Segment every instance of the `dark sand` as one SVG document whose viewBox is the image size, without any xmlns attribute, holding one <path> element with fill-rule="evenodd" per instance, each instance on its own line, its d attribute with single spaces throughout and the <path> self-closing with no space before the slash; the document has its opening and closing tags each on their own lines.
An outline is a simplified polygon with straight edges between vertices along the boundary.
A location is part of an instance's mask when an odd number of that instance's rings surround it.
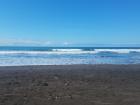
<svg viewBox="0 0 140 105">
<path fill-rule="evenodd" d="M 140 65 L 70 65 L 68 66 L 37 66 L 15 67 L 0 67 L 0 105 L 140 105 Z"/>
</svg>

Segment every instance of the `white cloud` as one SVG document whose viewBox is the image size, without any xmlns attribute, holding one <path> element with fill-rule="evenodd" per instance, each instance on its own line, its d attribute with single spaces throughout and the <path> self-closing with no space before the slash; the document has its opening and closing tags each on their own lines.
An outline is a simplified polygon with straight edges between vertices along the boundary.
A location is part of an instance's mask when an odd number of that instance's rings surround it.
<svg viewBox="0 0 140 105">
<path fill-rule="evenodd" d="M 71 43 L 66 42 L 62 43 L 65 45 L 69 45 Z"/>
<path fill-rule="evenodd" d="M 14 45 L 19 46 L 25 46 L 23 45 L 27 46 L 25 45 L 29 46 L 27 45 L 36 46 L 42 46 L 49 45 L 52 43 L 49 41 L 40 41 L 36 40 L 22 39 L 0 39 L 0 45 L 5 45 L 3 46 L 12 45 L 16 46 Z"/>
<path fill-rule="evenodd" d="M 23 39 L 0 39 L 0 46 L 68 46 L 72 45 L 72 43 L 66 42 L 53 42 L 45 40 L 37 40 Z"/>
</svg>

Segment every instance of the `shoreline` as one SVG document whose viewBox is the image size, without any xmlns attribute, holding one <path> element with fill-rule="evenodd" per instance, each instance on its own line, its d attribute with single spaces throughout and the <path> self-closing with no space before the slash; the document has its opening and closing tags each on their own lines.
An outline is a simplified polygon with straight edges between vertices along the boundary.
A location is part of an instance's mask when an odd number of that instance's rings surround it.
<svg viewBox="0 0 140 105">
<path fill-rule="evenodd" d="M 56 65 L 58 64 L 54 65 L 49 64 L 51 65 L 12 65 L 0 66 L 0 68 L 3 67 L 35 67 L 40 66 L 38 67 L 43 66 L 84 66 L 82 65 L 89 66 L 139 66 L 140 64 L 140 63 L 136 63 L 138 64 L 60 64 Z"/>
</svg>

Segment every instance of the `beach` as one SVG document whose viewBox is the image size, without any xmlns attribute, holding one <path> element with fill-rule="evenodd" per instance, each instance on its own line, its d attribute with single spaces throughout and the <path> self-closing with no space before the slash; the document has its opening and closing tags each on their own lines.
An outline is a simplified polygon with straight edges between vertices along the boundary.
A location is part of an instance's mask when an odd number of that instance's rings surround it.
<svg viewBox="0 0 140 105">
<path fill-rule="evenodd" d="M 56 65 L 58 66 L 52 65 L 44 66 L 10 66 L 0 67 L 0 105 L 140 105 L 140 65 Z"/>
</svg>

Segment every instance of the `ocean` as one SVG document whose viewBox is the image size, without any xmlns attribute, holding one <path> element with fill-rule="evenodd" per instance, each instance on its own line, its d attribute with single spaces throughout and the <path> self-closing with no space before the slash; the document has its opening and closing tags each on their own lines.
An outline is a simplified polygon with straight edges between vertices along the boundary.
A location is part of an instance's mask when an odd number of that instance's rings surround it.
<svg viewBox="0 0 140 105">
<path fill-rule="evenodd" d="M 15 47 L 1 46 L 0 49 L 0 66 L 12 66 L 31 65 L 61 65 L 80 64 L 140 64 L 140 47 Z"/>
</svg>

